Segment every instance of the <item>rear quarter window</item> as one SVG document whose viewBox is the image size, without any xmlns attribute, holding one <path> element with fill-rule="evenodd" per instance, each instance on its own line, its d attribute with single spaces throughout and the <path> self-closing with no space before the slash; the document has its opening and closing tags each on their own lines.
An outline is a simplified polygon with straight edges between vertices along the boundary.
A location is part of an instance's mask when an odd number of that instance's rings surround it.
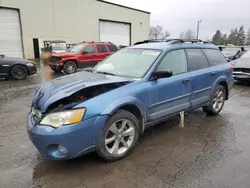
<svg viewBox="0 0 250 188">
<path fill-rule="evenodd" d="M 227 62 L 224 56 L 219 50 L 213 49 L 203 49 L 202 51 L 204 52 L 208 60 L 210 65 L 213 66 L 214 66 L 227 63 Z"/>
<path fill-rule="evenodd" d="M 107 45 L 108 48 L 110 52 L 116 52 L 118 50 L 116 46 L 114 45 Z"/>
</svg>

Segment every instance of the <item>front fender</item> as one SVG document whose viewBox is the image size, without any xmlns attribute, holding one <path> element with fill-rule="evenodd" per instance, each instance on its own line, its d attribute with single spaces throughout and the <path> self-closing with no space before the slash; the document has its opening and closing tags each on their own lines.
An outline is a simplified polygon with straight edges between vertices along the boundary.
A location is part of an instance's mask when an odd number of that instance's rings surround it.
<svg viewBox="0 0 250 188">
<path fill-rule="evenodd" d="M 133 105 L 137 107 L 140 111 L 143 118 L 142 132 L 145 128 L 146 116 L 147 108 L 145 104 L 142 101 L 135 97 L 130 96 L 128 97 L 127 97 L 114 101 L 107 106 L 105 108 L 102 112 L 101 115 L 111 115 L 118 109 L 124 106 L 129 105 Z"/>
<path fill-rule="evenodd" d="M 60 62 L 64 63 L 68 61 L 73 61 L 77 63 L 78 62 L 78 58 L 76 57 L 69 57 L 65 58 L 62 58 Z"/>
<path fill-rule="evenodd" d="M 139 110 L 140 110 L 142 115 L 145 117 L 146 113 L 146 106 L 142 101 L 135 97 L 130 96 L 128 97 L 127 97 L 114 101 L 111 103 L 106 107 L 105 108 L 102 112 L 101 115 L 109 115 L 113 114 L 116 110 L 123 106 L 128 105 L 133 105 L 137 106 Z"/>
</svg>

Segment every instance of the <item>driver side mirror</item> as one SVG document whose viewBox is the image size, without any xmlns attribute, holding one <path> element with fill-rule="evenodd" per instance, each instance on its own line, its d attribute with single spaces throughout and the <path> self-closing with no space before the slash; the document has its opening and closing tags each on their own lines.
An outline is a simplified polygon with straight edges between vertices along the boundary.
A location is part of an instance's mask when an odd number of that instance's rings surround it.
<svg viewBox="0 0 250 188">
<path fill-rule="evenodd" d="M 6 56 L 3 54 L 1 54 L 0 57 L 3 58 Z"/>
<path fill-rule="evenodd" d="M 157 70 L 156 71 L 152 76 L 151 80 L 156 80 L 164 78 L 167 78 L 173 76 L 173 72 L 171 70 L 167 69 L 159 69 Z"/>
<path fill-rule="evenodd" d="M 88 54 L 88 52 L 84 51 L 83 50 L 82 55 Z"/>
</svg>

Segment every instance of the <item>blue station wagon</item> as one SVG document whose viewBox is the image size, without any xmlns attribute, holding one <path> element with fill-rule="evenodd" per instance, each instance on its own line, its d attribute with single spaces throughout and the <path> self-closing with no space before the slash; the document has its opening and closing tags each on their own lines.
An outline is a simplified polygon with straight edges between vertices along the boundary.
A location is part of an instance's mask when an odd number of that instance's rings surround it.
<svg viewBox="0 0 250 188">
<path fill-rule="evenodd" d="M 165 120 L 169 117 L 177 114 L 182 111 L 198 108 L 203 108 L 204 112 L 211 115 L 217 115 L 222 109 L 225 101 L 229 96 L 229 91 L 232 87 L 234 82 L 232 65 L 228 63 L 216 46 L 202 42 L 188 42 L 176 39 L 165 42 L 142 44 L 122 49 L 106 59 L 91 69 L 55 79 L 39 88 L 33 98 L 31 109 L 27 118 L 27 129 L 30 139 L 44 158 L 63 160 L 74 158 L 95 151 L 103 158 L 110 161 L 121 159 L 127 155 L 135 145 L 141 135 L 147 127 Z"/>
</svg>

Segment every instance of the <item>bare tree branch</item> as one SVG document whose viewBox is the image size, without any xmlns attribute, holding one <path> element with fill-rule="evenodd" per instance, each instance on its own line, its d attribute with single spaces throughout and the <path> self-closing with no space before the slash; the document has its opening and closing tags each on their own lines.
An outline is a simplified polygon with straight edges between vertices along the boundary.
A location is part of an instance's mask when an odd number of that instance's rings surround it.
<svg viewBox="0 0 250 188">
<path fill-rule="evenodd" d="M 170 36 L 170 33 L 168 31 L 164 31 L 163 27 L 159 25 L 155 26 L 151 26 L 150 29 L 150 33 L 149 38 L 154 40 L 158 39 L 162 39 L 163 40 Z"/>
</svg>

